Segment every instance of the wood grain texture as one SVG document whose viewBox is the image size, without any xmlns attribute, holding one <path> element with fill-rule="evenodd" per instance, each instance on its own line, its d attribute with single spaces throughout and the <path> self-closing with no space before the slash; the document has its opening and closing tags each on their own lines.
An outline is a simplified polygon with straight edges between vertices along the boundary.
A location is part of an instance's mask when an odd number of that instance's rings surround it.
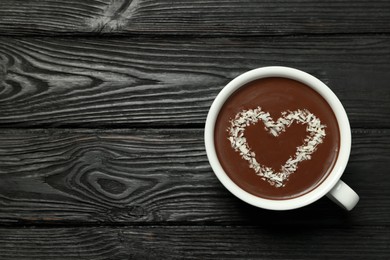
<svg viewBox="0 0 390 260">
<path fill-rule="evenodd" d="M 390 127 L 390 86 L 390 36 L 368 36 L 359 38 L 345 37 L 332 37 L 222 38 L 216 39 L 186 38 L 176 39 L 139 37 L 135 38 L 102 39 L 94 38 L 0 38 L 0 127 L 89 127 L 116 126 L 133 127 L 142 125 L 143 127 L 191 124 L 203 124 L 212 101 L 224 85 L 237 75 L 253 68 L 272 65 L 292 66 L 313 74 L 328 84 L 339 97 L 345 106 L 353 127 L 370 128 Z"/>
<path fill-rule="evenodd" d="M 320 226 L 389 225 L 390 203 L 389 183 L 390 129 L 372 130 L 354 129 L 353 134 L 353 144 L 351 158 L 343 178 L 361 197 L 359 204 L 352 212 L 346 212 L 325 198 L 310 206 L 297 210 L 285 212 L 277 212 L 262 210 L 245 204 L 234 197 L 222 186 L 211 171 L 204 149 L 203 138 L 203 131 L 199 129 L 175 130 L 171 129 L 159 130 L 20 130 L 2 129 L 0 134 L 0 223 L 5 224 L 36 224 L 120 223 L 124 224 L 139 223 L 190 223 L 194 225 L 211 224 L 253 224 L 266 227 L 271 224 L 277 224 L 281 226 L 302 225 L 315 227 Z"/>
<path fill-rule="evenodd" d="M 388 227 L 352 228 L 307 228 L 298 226 L 285 229 L 271 225 L 266 228 L 261 228 L 257 226 L 217 227 L 204 226 L 200 227 L 187 226 L 169 227 L 150 226 L 146 227 L 126 227 L 118 228 L 100 227 L 78 228 L 40 228 L 8 229 L 0 228 L 0 259 L 145 259 L 314 259 L 372 259 L 388 259 L 390 255 L 390 231 Z"/>
<path fill-rule="evenodd" d="M 180 1 L 158 0 L 87 0 L 83 1 L 69 0 L 31 0 L 27 1 L 4 0 L 0 1 L 0 34 L 5 35 L 48 34 L 52 35 L 75 34 L 100 34 L 104 33 L 131 34 L 169 34 L 177 35 L 181 34 L 212 35 L 276 35 L 299 34 L 338 33 L 390 33 L 390 3 L 386 0 L 372 0 L 340 1 L 336 0 L 324 1 L 306 0 L 302 1 L 268 0 L 225 1 L 207 0 Z"/>
</svg>

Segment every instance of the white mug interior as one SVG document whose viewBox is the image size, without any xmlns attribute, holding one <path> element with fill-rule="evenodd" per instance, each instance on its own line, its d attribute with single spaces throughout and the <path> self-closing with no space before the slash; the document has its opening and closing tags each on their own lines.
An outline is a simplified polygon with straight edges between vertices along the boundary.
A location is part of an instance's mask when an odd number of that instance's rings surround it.
<svg viewBox="0 0 390 260">
<path fill-rule="evenodd" d="M 238 76 L 226 85 L 217 96 L 211 106 L 206 120 L 205 129 L 205 144 L 207 156 L 211 166 L 215 174 L 222 184 L 233 194 L 240 199 L 250 204 L 264 209 L 281 210 L 286 210 L 293 209 L 305 206 L 316 201 L 328 193 L 336 184 L 340 179 L 346 167 L 349 158 L 351 146 L 351 131 L 349 121 L 345 110 L 338 98 L 327 85 L 315 77 L 305 72 L 293 68 L 277 66 L 272 66 L 268 67 L 264 67 L 252 70 Z M 248 83 L 257 79 L 270 77 L 280 77 L 292 79 L 303 83 L 313 89 L 325 99 L 332 109 L 336 117 L 340 133 L 340 148 L 336 162 L 332 170 L 321 184 L 309 192 L 301 196 L 289 199 L 275 200 L 267 199 L 256 196 L 242 189 L 230 179 L 222 167 L 217 156 L 214 144 L 214 131 L 216 120 L 221 109 L 226 100 L 237 90 Z"/>
</svg>

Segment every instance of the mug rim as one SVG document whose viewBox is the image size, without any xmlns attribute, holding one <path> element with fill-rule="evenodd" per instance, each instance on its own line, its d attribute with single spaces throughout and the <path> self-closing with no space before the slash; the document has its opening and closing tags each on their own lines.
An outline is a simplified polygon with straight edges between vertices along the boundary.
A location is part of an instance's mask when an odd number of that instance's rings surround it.
<svg viewBox="0 0 390 260">
<path fill-rule="evenodd" d="M 317 78 L 303 71 L 294 68 L 281 66 L 267 66 L 248 71 L 238 76 L 229 82 L 219 93 L 213 102 L 209 110 L 206 121 L 204 136 L 206 152 L 209 161 L 214 173 L 222 184 L 233 194 L 240 199 L 250 204 L 264 209 L 281 210 L 288 210 L 303 207 L 316 201 L 324 196 L 334 187 L 341 177 L 345 169 L 349 159 L 351 146 L 351 131 L 349 121 L 345 109 L 338 98 L 329 87 Z M 256 196 L 246 191 L 240 187 L 230 179 L 222 167 L 217 156 L 214 143 L 214 133 L 216 120 L 221 109 L 228 98 L 238 89 L 248 83 L 255 80 L 269 77 L 280 77 L 292 79 L 300 82 L 312 88 L 326 100 L 334 113 L 339 127 L 340 141 L 339 150 L 336 162 L 328 176 L 317 187 L 303 195 L 294 198 L 273 200 Z"/>
</svg>

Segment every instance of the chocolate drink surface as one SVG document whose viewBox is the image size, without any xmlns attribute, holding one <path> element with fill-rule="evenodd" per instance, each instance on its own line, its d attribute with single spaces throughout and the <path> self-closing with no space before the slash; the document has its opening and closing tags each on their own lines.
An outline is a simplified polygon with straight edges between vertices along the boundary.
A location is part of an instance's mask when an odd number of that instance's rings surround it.
<svg viewBox="0 0 390 260">
<path fill-rule="evenodd" d="M 276 77 L 254 80 L 239 89 L 228 98 L 219 113 L 215 126 L 214 139 L 217 155 L 222 167 L 232 181 L 244 190 L 256 196 L 268 199 L 289 199 L 301 196 L 317 187 L 328 175 L 332 170 L 338 155 L 340 139 L 339 129 L 336 118 L 331 108 L 324 98 L 313 89 L 300 82 L 291 79 Z"/>
</svg>

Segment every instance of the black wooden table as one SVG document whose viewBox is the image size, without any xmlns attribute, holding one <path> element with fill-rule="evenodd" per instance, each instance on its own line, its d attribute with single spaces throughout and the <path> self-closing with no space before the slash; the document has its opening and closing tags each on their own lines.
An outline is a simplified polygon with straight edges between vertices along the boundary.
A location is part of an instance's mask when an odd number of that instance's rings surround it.
<svg viewBox="0 0 390 260">
<path fill-rule="evenodd" d="M 0 259 L 217 259 L 238 258 L 281 259 L 321 259 L 390 259 L 390 4 L 389 0 L 357 1 L 284 1 L 142 0 L 0 0 Z M 212 172 L 206 157 L 203 141 L 203 128 L 208 109 L 220 89 L 234 77 L 250 69 L 271 65 L 291 66 L 309 72 L 328 84 L 344 104 L 352 124 L 353 142 L 351 158 L 343 178 L 362 198 L 353 212 L 346 212 L 325 198 L 305 208 L 284 212 L 267 211 L 250 206 L 238 200 L 221 185 Z"/>
</svg>

